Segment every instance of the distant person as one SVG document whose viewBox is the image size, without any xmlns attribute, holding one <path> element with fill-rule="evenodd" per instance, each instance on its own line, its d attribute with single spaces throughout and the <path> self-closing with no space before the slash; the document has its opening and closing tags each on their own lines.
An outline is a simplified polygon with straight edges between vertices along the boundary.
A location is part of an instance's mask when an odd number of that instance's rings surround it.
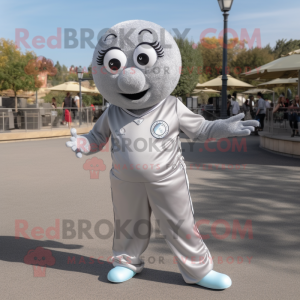
<svg viewBox="0 0 300 300">
<path fill-rule="evenodd" d="M 285 99 L 286 103 L 286 107 L 290 107 L 291 103 L 289 99 L 287 98 Z"/>
<path fill-rule="evenodd" d="M 78 108 L 75 101 L 75 98 L 72 98 L 72 103 L 71 101 L 72 105 L 72 109 L 71 109 L 73 116 L 74 120 L 77 118 Z"/>
<path fill-rule="evenodd" d="M 258 100 L 254 100 L 253 113 L 253 119 L 260 121 L 259 120 L 259 119 L 257 115 L 258 105 Z M 255 134 L 258 135 L 258 128 L 255 128 Z"/>
<path fill-rule="evenodd" d="M 231 94 L 228 94 L 227 99 L 227 116 L 231 117 L 230 116 L 230 111 L 231 105 L 231 101 L 232 97 L 231 99 Z"/>
<path fill-rule="evenodd" d="M 246 100 L 244 104 L 243 105 L 243 109 L 245 116 L 244 120 L 252 120 L 251 114 L 250 113 L 250 109 L 249 100 Z"/>
<path fill-rule="evenodd" d="M 57 107 L 56 98 L 54 97 L 53 96 L 51 105 L 53 109 L 56 109 Z"/>
<path fill-rule="evenodd" d="M 94 105 L 92 104 L 90 105 L 92 109 L 92 122 L 93 122 L 95 114 L 95 112 L 96 110 Z"/>
<path fill-rule="evenodd" d="M 280 95 L 280 97 L 283 97 L 286 109 L 287 108 L 289 107 L 289 101 L 286 97 L 284 92 L 283 91 Z"/>
<path fill-rule="evenodd" d="M 295 102 L 298 108 L 300 108 L 300 104 L 299 95 L 296 95 L 294 101 L 295 99 Z M 298 122 L 300 122 L 300 113 L 299 115 L 300 111 L 298 109 Z"/>
<path fill-rule="evenodd" d="M 74 119 L 77 120 L 78 118 L 78 112 L 80 108 L 80 93 L 76 93 L 78 94 L 74 97 L 73 108 L 74 106 L 73 111 Z"/>
<path fill-rule="evenodd" d="M 295 99 L 295 102 L 298 108 L 300 108 L 300 102 L 299 95 L 296 95 L 294 101 Z M 298 112 L 298 122 L 300 122 L 300 110 L 296 111 Z"/>
<path fill-rule="evenodd" d="M 255 96 L 251 95 L 249 97 L 249 102 L 250 108 L 253 107 L 254 103 L 254 97 Z"/>
<path fill-rule="evenodd" d="M 237 93 L 235 92 L 234 91 L 232 95 L 232 99 L 238 100 L 237 99 Z"/>
<path fill-rule="evenodd" d="M 288 108 L 289 106 L 289 100 L 284 97 L 286 96 L 282 96 L 284 101 L 283 100 L 284 106 L 284 107 Z"/>
<path fill-rule="evenodd" d="M 278 100 L 278 102 L 274 109 L 273 108 L 273 113 L 277 112 L 278 111 L 284 111 L 285 107 L 286 109 L 285 102 L 286 104 L 285 99 L 285 97 L 284 96 L 280 96 Z"/>
<path fill-rule="evenodd" d="M 256 114 L 258 105 L 258 100 L 255 100 L 254 103 L 253 111 L 255 112 L 255 116 L 256 118 Z"/>
<path fill-rule="evenodd" d="M 299 95 L 296 95 L 294 100 L 298 108 L 300 108 L 300 104 Z"/>
<path fill-rule="evenodd" d="M 232 98 L 231 102 L 232 108 L 232 115 L 234 116 L 238 114 L 239 114 L 240 108 L 239 104 L 236 100 L 236 98 Z"/>
<path fill-rule="evenodd" d="M 65 121 L 67 124 L 69 128 L 70 129 L 71 129 L 71 125 L 72 121 L 70 110 L 66 109 L 65 112 Z"/>
<path fill-rule="evenodd" d="M 295 135 L 299 136 L 298 125 L 298 111 L 299 105 L 298 107 L 297 103 L 295 99 L 292 104 L 289 108 L 289 120 L 290 126 L 292 130 L 292 133 L 291 137 L 294 137 Z"/>
<path fill-rule="evenodd" d="M 252 119 L 255 119 L 255 114 L 253 108 L 254 110 L 254 103 L 255 105 L 254 101 L 254 97 L 255 96 L 251 95 L 250 94 L 249 99 L 250 113 L 252 117 Z"/>
<path fill-rule="evenodd" d="M 77 108 L 79 109 L 80 105 L 80 96 L 79 98 L 80 94 L 81 93 L 77 93 L 77 94 L 74 99 L 75 103 Z"/>
<path fill-rule="evenodd" d="M 265 103 L 266 109 L 272 108 L 271 107 L 271 105 L 268 99 L 265 99 Z"/>
<path fill-rule="evenodd" d="M 62 104 L 62 107 L 65 108 L 71 108 L 72 106 L 72 99 L 70 93 L 71 92 L 67 92 L 66 96 Z"/>
<path fill-rule="evenodd" d="M 266 113 L 266 106 L 265 101 L 261 92 L 259 92 L 257 93 L 258 99 L 258 103 L 256 115 L 259 120 L 261 126 L 259 130 L 258 128 L 258 131 L 263 131 L 264 127 L 264 121 Z"/>
<path fill-rule="evenodd" d="M 72 106 L 72 100 L 71 96 L 69 92 L 67 92 L 66 96 L 62 104 L 63 112 L 62 120 L 62 124 L 65 124 L 65 112 L 66 108 L 69 108 L 69 110 Z"/>
</svg>

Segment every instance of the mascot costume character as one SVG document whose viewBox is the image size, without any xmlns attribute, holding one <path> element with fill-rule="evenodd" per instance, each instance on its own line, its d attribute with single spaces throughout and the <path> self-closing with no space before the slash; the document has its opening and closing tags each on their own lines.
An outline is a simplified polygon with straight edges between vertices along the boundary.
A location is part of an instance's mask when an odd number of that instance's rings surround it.
<svg viewBox="0 0 300 300">
<path fill-rule="evenodd" d="M 147 247 L 150 239 L 150 216 L 153 212 L 167 243 L 177 260 L 178 266 L 185 282 L 189 284 L 195 284 L 212 289 L 225 289 L 231 286 L 231 278 L 214 270 L 210 253 L 194 224 L 193 210 L 185 164 L 182 155 L 179 133 L 181 129 L 191 140 L 202 142 L 236 136 L 247 136 L 259 125 L 257 121 L 241 121 L 245 114 L 241 114 L 225 120 L 207 121 L 202 116 L 193 113 L 178 99 L 170 95 L 179 81 L 181 70 L 181 57 L 179 49 L 173 37 L 162 27 L 151 22 L 139 20 L 121 22 L 109 29 L 100 39 L 94 52 L 92 64 L 94 81 L 99 91 L 110 104 L 88 134 L 77 137 L 75 128 L 71 129 L 71 139 L 67 144 L 76 154 L 78 158 L 101 150 L 111 136 L 111 152 L 113 164 L 110 176 L 115 225 L 126 224 L 126 232 L 115 233 L 113 241 L 113 268 L 108 274 L 108 281 L 119 283 L 130 279 L 143 270 L 144 264 L 140 257 Z M 184 262 L 181 257 L 187 258 Z"/>
</svg>

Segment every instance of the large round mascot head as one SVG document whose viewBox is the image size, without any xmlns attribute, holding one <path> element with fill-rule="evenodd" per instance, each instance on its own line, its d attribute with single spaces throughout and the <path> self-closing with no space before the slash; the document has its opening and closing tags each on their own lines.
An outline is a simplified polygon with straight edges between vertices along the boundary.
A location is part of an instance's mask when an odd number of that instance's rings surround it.
<svg viewBox="0 0 300 300">
<path fill-rule="evenodd" d="M 133 20 L 120 23 L 109 29 L 100 39 L 95 50 L 92 63 L 94 81 L 98 89 L 107 101 L 117 106 L 127 109 L 141 109 L 150 107 L 155 105 L 170 95 L 175 88 L 180 77 L 181 69 L 181 59 L 180 52 L 176 43 L 171 35 L 163 28 L 155 23 L 139 20 Z"/>
</svg>

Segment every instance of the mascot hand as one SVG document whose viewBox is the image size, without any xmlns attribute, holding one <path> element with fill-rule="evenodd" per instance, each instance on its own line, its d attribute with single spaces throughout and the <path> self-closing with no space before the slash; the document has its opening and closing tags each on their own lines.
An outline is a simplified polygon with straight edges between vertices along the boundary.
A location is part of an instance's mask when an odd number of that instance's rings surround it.
<svg viewBox="0 0 300 300">
<path fill-rule="evenodd" d="M 77 136 L 77 132 L 75 128 L 72 128 L 71 131 L 70 130 L 72 137 L 71 135 L 70 141 L 66 142 L 66 146 L 70 148 L 75 152 L 77 157 L 80 158 L 82 157 L 82 153 L 87 154 L 90 152 L 90 148 L 89 141 L 83 136 Z"/>
<path fill-rule="evenodd" d="M 250 135 L 251 131 L 253 131 L 256 129 L 253 127 L 257 127 L 259 126 L 259 122 L 255 120 L 243 121 L 240 120 L 244 118 L 244 113 L 241 113 L 237 115 L 232 117 L 225 120 L 220 120 L 216 121 L 216 126 L 213 131 L 214 131 L 213 138 L 219 139 L 223 138 L 232 137 L 239 136 L 237 137 Z"/>
</svg>

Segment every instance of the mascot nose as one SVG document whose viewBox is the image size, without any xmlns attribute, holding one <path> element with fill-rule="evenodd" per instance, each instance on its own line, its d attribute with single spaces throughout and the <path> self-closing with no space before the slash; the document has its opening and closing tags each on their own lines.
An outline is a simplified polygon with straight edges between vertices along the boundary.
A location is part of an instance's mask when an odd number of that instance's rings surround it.
<svg viewBox="0 0 300 300">
<path fill-rule="evenodd" d="M 118 85 L 121 90 L 125 93 L 132 94 L 137 93 L 141 91 L 145 85 L 146 80 L 144 75 L 139 69 L 132 67 L 131 68 L 127 68 L 122 71 L 119 75 L 118 80 Z"/>
</svg>

